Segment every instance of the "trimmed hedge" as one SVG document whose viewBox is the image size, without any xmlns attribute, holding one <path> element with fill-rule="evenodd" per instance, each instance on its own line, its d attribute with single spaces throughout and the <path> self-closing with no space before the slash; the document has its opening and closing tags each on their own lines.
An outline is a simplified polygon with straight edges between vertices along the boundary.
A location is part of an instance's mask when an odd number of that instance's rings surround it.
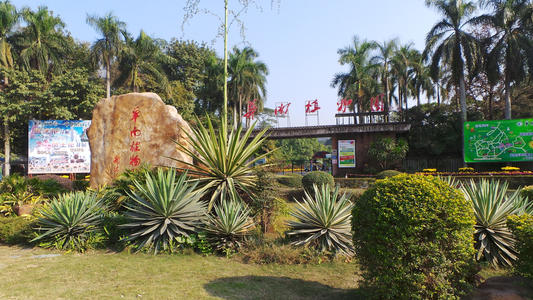
<svg viewBox="0 0 533 300">
<path fill-rule="evenodd" d="M 460 191 L 456 190 L 440 179 L 430 176 L 401 174 L 397 176 L 378 181 L 356 201 L 352 213 L 353 237 L 365 284 L 374 292 L 374 296 L 379 299 L 455 299 L 466 293 L 471 286 L 476 272 L 474 257 L 473 237 L 475 220 L 473 210 Z"/>
<path fill-rule="evenodd" d="M 285 186 L 295 188 L 301 188 L 302 186 L 302 180 L 303 176 L 299 174 L 288 174 L 286 175 L 278 176 L 277 179 L 278 183 Z"/>
<path fill-rule="evenodd" d="M 302 178 L 302 182 L 304 189 L 308 191 L 309 192 L 313 191 L 313 186 L 315 183 L 318 187 L 319 186 L 326 184 L 330 185 L 331 188 L 333 188 L 335 183 L 334 184 L 334 179 L 332 175 L 328 173 L 321 171 L 314 171 L 307 174 Z"/>
<path fill-rule="evenodd" d="M 533 215 L 524 214 L 520 216 L 510 216 L 507 221 L 507 224 L 516 238 L 517 239 L 516 248 L 519 253 L 518 255 L 518 259 L 515 266 L 516 271 L 521 275 L 528 278 L 533 279 Z"/>
<path fill-rule="evenodd" d="M 384 179 L 386 178 L 395 176 L 400 174 L 402 173 L 396 170 L 385 170 L 376 174 L 376 178 L 379 179 Z"/>
<path fill-rule="evenodd" d="M 29 217 L 0 217 L 0 242 L 11 245 L 20 244 L 30 244 L 30 240 L 32 240 L 35 236 L 33 228 L 36 223 L 36 219 Z"/>
</svg>

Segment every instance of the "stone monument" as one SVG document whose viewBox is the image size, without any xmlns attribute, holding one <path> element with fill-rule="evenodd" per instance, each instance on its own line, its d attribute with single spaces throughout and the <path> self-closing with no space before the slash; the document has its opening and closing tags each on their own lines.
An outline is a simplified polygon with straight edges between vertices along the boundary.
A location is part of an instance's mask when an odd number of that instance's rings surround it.
<svg viewBox="0 0 533 300">
<path fill-rule="evenodd" d="M 189 148 L 189 139 L 186 133 L 191 131 L 189 125 L 178 113 L 175 107 L 166 105 L 156 93 L 130 93 L 100 100 L 93 112 L 92 122 L 87 132 L 91 151 L 91 175 L 90 186 L 95 187 L 111 183 L 113 179 L 127 169 L 134 169 L 143 164 L 154 166 L 185 167 L 187 165 L 168 158 L 169 157 L 192 163 L 192 158 L 184 153 L 174 141 Z"/>
</svg>

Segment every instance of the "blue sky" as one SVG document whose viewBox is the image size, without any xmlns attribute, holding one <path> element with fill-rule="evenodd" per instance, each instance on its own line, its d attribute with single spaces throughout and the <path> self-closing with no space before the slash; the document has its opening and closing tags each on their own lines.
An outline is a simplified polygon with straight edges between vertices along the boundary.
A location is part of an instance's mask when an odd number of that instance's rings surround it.
<svg viewBox="0 0 533 300">
<path fill-rule="evenodd" d="M 291 126 L 305 124 L 304 106 L 306 100 L 319 99 L 320 108 L 320 124 L 335 124 L 337 90 L 329 86 L 334 74 L 345 70 L 338 62 L 337 50 L 350 44 L 354 35 L 364 39 L 382 41 L 397 37 L 403 43 L 413 42 L 416 49 L 423 49 L 425 36 L 430 29 L 440 18 L 432 8 L 425 7 L 424 0 L 276 0 L 273 6 L 269 0 L 256 0 L 263 9 L 258 9 L 252 4 L 247 12 L 241 18 L 246 27 L 246 44 L 251 46 L 260 54 L 259 59 L 266 63 L 270 71 L 267 87 L 268 92 L 266 106 L 273 108 L 276 102 L 287 101 L 292 103 L 290 110 Z M 181 26 L 184 16 L 185 1 L 93 0 L 80 1 L 66 0 L 11 0 L 17 7 L 28 6 L 35 8 L 40 5 L 44 5 L 61 17 L 74 37 L 82 41 L 93 41 L 97 36 L 93 29 L 84 22 L 87 14 L 102 15 L 111 11 L 127 24 L 128 30 L 135 35 L 142 29 L 153 37 L 168 39 L 173 37 L 204 42 L 211 46 L 222 56 L 223 44 L 221 37 L 211 44 L 216 37 L 219 18 L 199 13 L 191 19 L 182 31 Z M 223 0 L 202 0 L 199 6 L 223 17 Z M 235 23 L 230 29 L 229 47 L 245 45 L 239 33 L 241 29 Z M 230 8 L 239 8 L 238 0 L 230 0 Z"/>
</svg>

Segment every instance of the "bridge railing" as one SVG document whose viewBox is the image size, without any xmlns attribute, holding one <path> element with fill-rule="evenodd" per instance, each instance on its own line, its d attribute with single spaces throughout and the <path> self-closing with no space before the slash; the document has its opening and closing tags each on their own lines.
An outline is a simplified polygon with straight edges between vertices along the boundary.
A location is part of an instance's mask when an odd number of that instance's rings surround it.
<svg viewBox="0 0 533 300">
<path fill-rule="evenodd" d="M 336 124 L 339 125 L 362 124 L 375 124 L 379 123 L 402 122 L 405 120 L 404 114 L 401 112 L 351 112 L 349 113 L 340 113 L 335 115 L 336 119 Z"/>
</svg>

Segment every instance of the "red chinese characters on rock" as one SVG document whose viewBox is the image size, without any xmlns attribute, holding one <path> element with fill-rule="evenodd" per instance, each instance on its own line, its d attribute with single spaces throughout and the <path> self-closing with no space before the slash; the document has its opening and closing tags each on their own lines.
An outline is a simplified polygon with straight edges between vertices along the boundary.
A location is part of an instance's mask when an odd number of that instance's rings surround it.
<svg viewBox="0 0 533 300">
<path fill-rule="evenodd" d="M 371 108 L 371 112 L 383 112 L 384 110 L 384 104 L 383 100 L 384 94 L 380 94 L 380 95 L 373 97 L 372 97 L 370 102 Z"/>
<path fill-rule="evenodd" d="M 314 101 L 310 100 L 306 101 L 305 109 L 305 113 L 308 114 L 312 114 L 318 111 L 320 108 L 318 105 L 318 101 L 316 98 Z"/>
<path fill-rule="evenodd" d="M 249 120 L 251 119 L 252 121 L 254 118 L 255 113 L 257 110 L 256 99 L 255 99 L 252 101 L 248 102 L 247 107 L 247 111 L 244 115 L 245 118 Z"/>
<path fill-rule="evenodd" d="M 288 113 L 289 106 L 291 105 L 290 101 L 289 103 L 281 103 L 277 106 L 275 108 L 274 112 L 276 116 L 286 116 Z"/>
<path fill-rule="evenodd" d="M 132 140 L 131 144 L 130 145 L 130 152 L 132 152 L 132 155 L 130 157 L 129 165 L 133 167 L 136 167 L 140 165 L 141 161 L 141 160 L 138 154 L 134 154 L 135 152 L 139 152 L 141 150 L 140 145 L 140 141 Z M 131 121 L 133 121 L 133 128 L 130 132 L 130 138 L 134 139 L 139 137 L 140 135 L 141 137 L 141 130 L 137 128 L 136 123 L 136 122 L 140 115 L 140 110 L 138 106 L 136 106 L 133 110 L 132 112 L 132 116 Z"/>
<path fill-rule="evenodd" d="M 118 174 L 119 168 L 120 157 L 117 155 L 115 155 L 113 160 L 113 164 L 112 171 L 113 176 L 116 176 Z"/>
<path fill-rule="evenodd" d="M 337 102 L 337 107 L 338 105 L 337 111 L 341 113 L 345 113 L 347 108 L 348 110 L 353 101 L 352 99 L 341 99 L 341 100 Z"/>
</svg>

